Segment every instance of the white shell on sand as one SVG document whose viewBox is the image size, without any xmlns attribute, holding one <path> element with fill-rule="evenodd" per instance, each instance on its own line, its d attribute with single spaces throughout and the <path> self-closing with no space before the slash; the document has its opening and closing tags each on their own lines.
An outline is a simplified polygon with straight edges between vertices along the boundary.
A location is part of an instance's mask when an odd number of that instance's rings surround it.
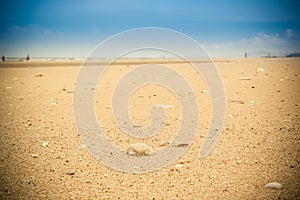
<svg viewBox="0 0 300 200">
<path fill-rule="evenodd" d="M 42 145 L 43 147 L 47 147 L 49 143 L 47 142 L 43 142 Z"/>
<path fill-rule="evenodd" d="M 155 107 L 160 108 L 165 108 L 163 109 L 172 108 L 174 107 L 174 105 L 170 105 L 160 104 L 156 104 Z"/>
<path fill-rule="evenodd" d="M 73 170 L 69 170 L 71 171 L 67 171 L 66 174 L 69 175 L 74 175 L 75 173 L 75 171 Z"/>
<path fill-rule="evenodd" d="M 56 105 L 59 104 L 55 101 L 57 100 L 52 99 L 50 101 L 49 99 L 50 105 Z"/>
<path fill-rule="evenodd" d="M 151 147 L 146 144 L 142 143 L 136 143 L 129 145 L 127 149 L 127 153 L 130 155 L 148 155 L 152 153 L 153 153 L 153 151 Z"/>
<path fill-rule="evenodd" d="M 263 72 L 266 71 L 262 68 L 257 68 L 256 72 L 259 73 L 259 72 Z"/>
<path fill-rule="evenodd" d="M 283 186 L 279 183 L 275 182 L 271 182 L 267 184 L 264 186 L 268 189 L 281 189 L 282 187 Z"/>
<path fill-rule="evenodd" d="M 240 77 L 240 80 L 251 80 L 251 77 Z"/>
</svg>

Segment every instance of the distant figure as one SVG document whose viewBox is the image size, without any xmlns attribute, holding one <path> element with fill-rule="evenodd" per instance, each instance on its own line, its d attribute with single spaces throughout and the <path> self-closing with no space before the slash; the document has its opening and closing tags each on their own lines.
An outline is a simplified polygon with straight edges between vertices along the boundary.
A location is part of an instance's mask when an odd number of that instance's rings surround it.
<svg viewBox="0 0 300 200">
<path fill-rule="evenodd" d="M 268 54 L 268 58 L 270 58 L 271 57 L 269 52 Z"/>
<path fill-rule="evenodd" d="M 30 59 L 29 54 L 27 54 L 26 60 L 29 61 Z"/>
<path fill-rule="evenodd" d="M 245 58 L 247 58 L 247 53 L 245 51 Z"/>
<path fill-rule="evenodd" d="M 6 56 L 2 55 L 2 61 L 5 62 L 5 57 Z"/>
</svg>

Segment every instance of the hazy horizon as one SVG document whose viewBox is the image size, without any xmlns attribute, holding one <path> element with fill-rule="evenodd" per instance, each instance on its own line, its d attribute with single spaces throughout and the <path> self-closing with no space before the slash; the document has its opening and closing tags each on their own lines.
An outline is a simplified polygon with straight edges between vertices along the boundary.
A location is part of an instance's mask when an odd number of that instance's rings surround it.
<svg viewBox="0 0 300 200">
<path fill-rule="evenodd" d="M 222 1 L 181 1 L 177 0 L 173 1 L 146 1 L 128 0 L 120 2 L 114 1 L 68 1 L 49 0 L 36 2 L 32 0 L 26 1 L 2 1 L 0 43 L 0 54 L 9 57 L 24 57 L 28 54 L 32 57 L 59 57 L 86 58 L 93 49 L 101 42 L 111 36 L 130 29 L 145 27 L 160 27 L 179 31 L 196 40 L 206 51 L 211 58 L 243 57 L 245 52 L 251 57 L 262 57 L 270 53 L 273 56 L 284 56 L 291 53 L 300 52 L 300 15 L 298 11 L 300 3 L 296 1 L 273 1 L 269 0 L 237 1 L 232 0 Z M 165 38 L 156 38 L 161 41 Z"/>
</svg>

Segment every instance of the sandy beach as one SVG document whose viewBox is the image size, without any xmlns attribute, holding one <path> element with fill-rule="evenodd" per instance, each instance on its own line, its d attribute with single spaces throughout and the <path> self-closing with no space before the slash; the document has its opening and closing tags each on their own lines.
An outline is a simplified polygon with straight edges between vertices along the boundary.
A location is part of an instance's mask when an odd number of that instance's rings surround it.
<svg viewBox="0 0 300 200">
<path fill-rule="evenodd" d="M 204 159 L 198 159 L 199 149 L 205 138 L 211 115 L 210 93 L 200 75 L 186 63 L 166 62 L 164 63 L 183 75 L 193 88 L 199 102 L 200 116 L 197 134 L 187 152 L 173 164 L 158 171 L 142 174 L 134 174 L 117 171 L 106 166 L 94 158 L 83 144 L 76 129 L 73 114 L 72 101 L 77 74 L 81 64 L 81 61 L 55 62 L 0 62 L 1 119 L 0 128 L 0 199 L 300 199 L 300 58 L 249 58 L 247 59 L 219 59 L 214 62 L 222 77 L 226 94 L 226 117 L 220 140 L 210 154 Z M 180 107 L 178 101 L 171 92 L 160 86 L 149 85 L 137 90 L 130 100 L 129 111 L 135 122 L 140 125 L 146 125 L 150 121 L 148 110 L 155 104 L 168 104 L 174 107 L 167 109 L 167 124 L 160 134 L 144 141 L 156 151 L 173 138 L 180 124 Z M 111 65 L 95 89 L 95 110 L 102 129 L 113 144 L 124 151 L 129 144 L 142 141 L 124 134 L 116 125 L 110 104 L 112 92 L 118 79 L 140 63 L 127 61 Z M 264 186 L 271 182 L 276 182 L 282 185 L 282 189 L 268 189 Z"/>
</svg>

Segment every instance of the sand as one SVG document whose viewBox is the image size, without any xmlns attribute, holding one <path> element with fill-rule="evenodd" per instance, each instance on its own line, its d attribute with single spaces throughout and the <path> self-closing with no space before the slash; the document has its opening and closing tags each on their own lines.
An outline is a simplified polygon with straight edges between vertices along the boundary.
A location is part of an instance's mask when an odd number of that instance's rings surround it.
<svg viewBox="0 0 300 200">
<path fill-rule="evenodd" d="M 258 59 L 232 59 L 214 60 L 222 78 L 226 94 L 226 119 L 219 142 L 208 156 L 203 160 L 198 159 L 199 148 L 203 142 L 211 115 L 210 95 L 200 75 L 186 63 L 164 63 L 182 74 L 190 83 L 198 98 L 200 113 L 199 128 L 196 136 L 187 152 L 173 164 L 158 171 L 142 174 L 119 172 L 104 165 L 93 157 L 82 143 L 75 126 L 72 108 L 72 99 L 77 73 L 81 63 L 77 61 L 69 62 L 40 62 L 0 63 L 1 112 L 0 137 L 0 199 L 176 199 L 300 199 L 300 112 L 300 59 L 292 58 L 262 58 Z M 167 109 L 167 125 L 160 134 L 144 141 L 155 150 L 172 140 L 180 124 L 180 104 L 171 92 L 162 87 L 150 85 L 142 88 L 134 93 L 129 106 L 134 122 L 145 126 L 150 120 L 148 110 L 154 104 L 174 105 Z M 123 133 L 116 125 L 110 105 L 110 97 L 116 82 L 127 72 L 138 64 L 128 61 L 112 65 L 100 81 L 96 89 L 95 108 L 101 127 L 111 142 L 125 151 L 129 144 L 142 142 Z M 282 188 L 277 190 L 268 189 L 264 186 L 271 182 L 281 183 Z"/>
</svg>

